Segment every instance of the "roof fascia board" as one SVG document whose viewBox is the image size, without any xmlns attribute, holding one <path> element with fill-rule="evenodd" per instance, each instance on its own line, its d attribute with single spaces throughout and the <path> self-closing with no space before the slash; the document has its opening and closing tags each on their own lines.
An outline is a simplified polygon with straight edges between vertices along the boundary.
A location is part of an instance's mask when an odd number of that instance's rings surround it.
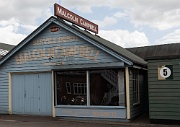
<svg viewBox="0 0 180 127">
<path fill-rule="evenodd" d="M 88 69 L 88 70 L 92 69 L 96 69 L 99 68 L 97 69 L 106 68 L 113 68 L 111 67 L 115 68 L 124 67 L 124 62 L 116 62 L 112 63 L 105 63 L 91 64 L 84 64 L 78 65 L 80 64 L 74 65 L 68 65 L 68 67 L 67 69 L 67 65 L 57 66 L 55 66 L 51 69 L 54 70 L 60 70 L 58 69 L 63 70 L 65 70 L 72 69 L 70 70 L 75 69 L 73 70 L 79 69 L 77 70 L 82 69 Z"/>
<path fill-rule="evenodd" d="M 116 58 L 124 62 L 129 65 L 133 65 L 133 62 L 132 62 L 127 59 L 126 59 L 118 54 L 109 49 L 98 43 L 89 38 L 88 38 L 81 34 L 80 35 L 78 31 L 77 33 L 77 31 L 70 28 L 66 25 L 65 25 L 59 21 L 54 20 L 53 22 L 56 23 L 56 24 L 61 26 L 65 29 L 73 33 L 78 36 L 87 41 L 93 45 L 108 53 L 109 54 L 110 54 Z"/>
<path fill-rule="evenodd" d="M 48 19 L 50 20 L 46 20 L 48 21 L 44 23 L 46 24 L 42 24 L 43 26 L 38 28 L 31 34 L 23 40 L 13 49 L 11 49 L 13 50 L 9 52 L 11 53 L 9 53 L 5 56 L 3 56 L 5 57 L 1 59 L 0 64 L 1 65 L 15 53 L 25 45 L 38 34 L 42 31 L 49 25 L 51 24 L 54 19 L 55 21 L 55 19 L 51 17 L 51 18 Z"/>
</svg>

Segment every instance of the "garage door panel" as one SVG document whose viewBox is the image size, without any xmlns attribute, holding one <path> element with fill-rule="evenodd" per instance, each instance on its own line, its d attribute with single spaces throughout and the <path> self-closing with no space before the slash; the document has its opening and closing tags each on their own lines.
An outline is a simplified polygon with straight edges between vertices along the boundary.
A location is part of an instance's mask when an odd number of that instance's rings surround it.
<svg viewBox="0 0 180 127">
<path fill-rule="evenodd" d="M 27 74 L 29 75 L 25 75 L 25 83 L 26 81 L 25 86 L 25 103 L 24 105 L 26 106 L 24 106 L 26 113 L 30 114 L 30 113 L 34 114 L 38 114 L 39 111 L 38 102 L 39 97 L 38 84 L 39 86 L 38 81 L 38 74 Z"/>
<path fill-rule="evenodd" d="M 40 104 L 40 108 L 41 112 L 45 113 L 52 114 L 51 110 L 47 110 L 50 109 L 52 109 L 52 91 L 51 86 L 48 85 L 51 84 L 52 84 L 52 79 L 47 77 L 52 77 L 51 74 L 51 73 L 47 74 L 42 74 L 38 77 L 41 79 L 47 79 L 45 80 L 39 80 L 39 86 L 40 100 L 39 99 L 41 106 Z M 45 104 L 48 102 L 51 104 L 49 105 Z M 42 99 L 42 98 L 46 98 L 47 99 Z M 47 112 L 50 111 L 49 113 Z"/>
<path fill-rule="evenodd" d="M 24 97 L 24 75 L 13 75 L 12 78 L 13 83 L 12 86 L 12 94 L 13 98 L 17 98 L 16 99 L 12 99 L 12 103 L 13 105 L 12 109 L 13 113 L 18 114 L 24 114 L 24 99 L 21 98 Z M 22 80 L 19 80 L 20 79 Z"/>
<path fill-rule="evenodd" d="M 13 114 L 23 114 L 42 115 L 51 115 L 52 113 L 52 93 L 51 95 L 52 90 L 51 86 L 52 82 L 51 73 L 39 73 L 37 74 L 13 74 L 12 77 L 12 108 Z"/>
</svg>

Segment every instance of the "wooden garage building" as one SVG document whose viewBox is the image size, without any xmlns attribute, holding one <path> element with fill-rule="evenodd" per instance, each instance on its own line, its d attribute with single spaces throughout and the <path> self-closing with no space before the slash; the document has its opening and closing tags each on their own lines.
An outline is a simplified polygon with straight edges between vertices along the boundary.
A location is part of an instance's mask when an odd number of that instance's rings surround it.
<svg viewBox="0 0 180 127">
<path fill-rule="evenodd" d="M 59 18 L 51 17 L 46 21 L 2 58 L 0 62 L 0 113 L 39 115 L 49 115 L 61 117 L 72 117 L 95 118 L 109 119 L 128 120 L 135 118 L 144 112 L 147 107 L 145 103 L 147 100 L 146 96 L 147 94 L 146 90 L 147 88 L 146 72 L 147 62 L 141 58 L 125 49 L 87 31 L 70 24 Z"/>
</svg>

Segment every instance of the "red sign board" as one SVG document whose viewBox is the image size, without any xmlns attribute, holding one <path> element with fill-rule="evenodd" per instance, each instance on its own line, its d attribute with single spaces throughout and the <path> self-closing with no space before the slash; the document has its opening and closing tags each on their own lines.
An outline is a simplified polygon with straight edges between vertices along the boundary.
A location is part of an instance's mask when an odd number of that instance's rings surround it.
<svg viewBox="0 0 180 127">
<path fill-rule="evenodd" d="M 77 25 L 86 29 L 97 34 L 98 32 L 98 25 L 95 24 L 83 18 L 72 12 L 57 4 L 54 5 L 54 10 L 55 16 L 61 17 L 62 18 Z"/>
</svg>

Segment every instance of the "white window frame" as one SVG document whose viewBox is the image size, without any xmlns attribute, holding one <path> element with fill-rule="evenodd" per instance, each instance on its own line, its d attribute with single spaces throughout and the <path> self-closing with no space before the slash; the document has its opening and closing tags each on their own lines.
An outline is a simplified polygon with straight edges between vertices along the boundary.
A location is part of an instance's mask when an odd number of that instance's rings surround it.
<svg viewBox="0 0 180 127">
<path fill-rule="evenodd" d="M 75 95 L 86 95 L 87 93 L 87 87 L 86 83 L 73 83 L 74 96 Z M 84 93 L 82 93 L 82 89 L 84 89 Z M 77 93 L 75 90 L 77 87 Z M 80 87 L 80 92 L 79 90 Z"/>
<path fill-rule="evenodd" d="M 132 73 L 132 77 L 133 85 L 132 83 L 133 87 L 133 106 L 140 104 L 140 94 L 139 81 L 139 70 L 135 70 L 131 72 L 134 72 Z"/>
<path fill-rule="evenodd" d="M 71 94 L 71 86 L 70 82 L 66 82 L 66 86 L 67 94 Z M 69 90 L 70 88 L 70 92 Z M 68 90 L 68 88 L 69 88 L 69 89 Z"/>
</svg>

